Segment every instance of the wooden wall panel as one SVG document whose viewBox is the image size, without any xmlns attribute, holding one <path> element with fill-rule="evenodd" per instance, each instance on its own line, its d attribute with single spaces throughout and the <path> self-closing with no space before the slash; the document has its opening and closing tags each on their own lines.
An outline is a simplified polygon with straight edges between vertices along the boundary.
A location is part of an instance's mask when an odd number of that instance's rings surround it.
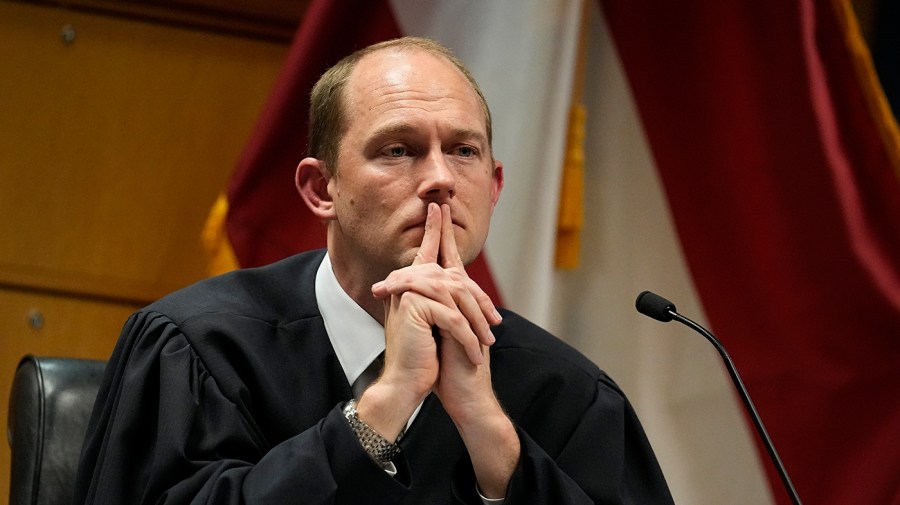
<svg viewBox="0 0 900 505">
<path fill-rule="evenodd" d="M 73 10 L 107 14 L 193 28 L 234 34 L 283 42 L 290 40 L 310 0 L 86 0 L 20 0 L 31 3 L 63 7 Z"/>
<path fill-rule="evenodd" d="M 287 48 L 283 45 L 0 1 L 0 58 L 5 76 L 0 81 L 0 229 L 0 284 L 18 285 L 132 300 L 150 300 L 205 276 L 205 257 L 198 239 L 207 213 L 218 192 L 223 188 L 257 116 Z M 68 45 L 58 35 L 63 26 L 73 26 L 77 38 Z"/>
</svg>

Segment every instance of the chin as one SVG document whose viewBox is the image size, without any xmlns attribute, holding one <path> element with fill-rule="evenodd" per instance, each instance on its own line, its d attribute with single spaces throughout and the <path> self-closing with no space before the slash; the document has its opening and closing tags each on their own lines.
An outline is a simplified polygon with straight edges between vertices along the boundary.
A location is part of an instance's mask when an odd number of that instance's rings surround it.
<svg viewBox="0 0 900 505">
<path fill-rule="evenodd" d="M 457 244 L 459 253 L 464 265 L 468 266 L 473 263 L 482 250 L 484 245 L 484 240 L 474 243 L 471 241 L 462 241 Z"/>
<path fill-rule="evenodd" d="M 477 252 L 473 254 L 461 254 L 461 257 L 464 265 L 467 267 L 473 263 L 479 254 Z"/>
</svg>

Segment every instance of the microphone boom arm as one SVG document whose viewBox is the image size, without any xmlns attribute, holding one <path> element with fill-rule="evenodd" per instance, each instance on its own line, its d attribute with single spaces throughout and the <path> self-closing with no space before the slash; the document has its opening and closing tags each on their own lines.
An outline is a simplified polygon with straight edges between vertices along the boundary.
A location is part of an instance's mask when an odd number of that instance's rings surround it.
<svg viewBox="0 0 900 505">
<path fill-rule="evenodd" d="M 674 307 L 666 311 L 671 318 L 695 330 L 707 339 L 717 350 L 725 364 L 729 374 L 740 396 L 769 455 L 772 460 L 787 491 L 795 505 L 802 505 L 798 495 L 777 452 L 771 439 L 767 432 L 746 388 L 743 383 L 731 358 L 724 347 L 713 334 L 697 323 L 675 311 Z"/>
</svg>

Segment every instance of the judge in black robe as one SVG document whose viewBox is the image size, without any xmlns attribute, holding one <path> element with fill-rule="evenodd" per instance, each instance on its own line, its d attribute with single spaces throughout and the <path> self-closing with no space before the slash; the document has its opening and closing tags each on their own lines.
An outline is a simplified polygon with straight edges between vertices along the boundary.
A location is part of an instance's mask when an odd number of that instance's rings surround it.
<svg viewBox="0 0 900 505">
<path fill-rule="evenodd" d="M 472 466 L 457 430 L 432 393 L 400 443 L 401 451 L 394 461 L 399 473 L 391 477 L 367 455 L 342 415 L 341 406 L 352 397 L 351 388 L 330 343 L 312 288 L 324 251 L 301 254 L 269 266 L 230 273 L 181 290 L 137 312 L 128 320 L 110 361 L 87 434 L 75 494 L 75 504 L 424 504 L 479 503 Z M 498 341 L 491 347 L 491 371 L 496 395 L 514 423 L 521 442 L 521 456 L 507 491 L 505 504 L 672 504 L 662 473 L 634 411 L 616 384 L 590 361 L 558 339 L 512 312 L 503 311 L 503 323 L 492 330 Z"/>
</svg>

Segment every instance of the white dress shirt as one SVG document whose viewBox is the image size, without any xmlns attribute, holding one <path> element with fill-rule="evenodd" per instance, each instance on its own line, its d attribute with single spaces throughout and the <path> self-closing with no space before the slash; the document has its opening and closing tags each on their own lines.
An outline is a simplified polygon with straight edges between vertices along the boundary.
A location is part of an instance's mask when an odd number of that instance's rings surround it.
<svg viewBox="0 0 900 505">
<path fill-rule="evenodd" d="M 315 292 L 318 306 L 323 318 L 326 331 L 348 381 L 351 386 L 363 372 L 385 349 L 384 327 L 353 300 L 342 288 L 334 275 L 328 253 L 326 253 L 317 272 L 315 284 Z"/>
</svg>

